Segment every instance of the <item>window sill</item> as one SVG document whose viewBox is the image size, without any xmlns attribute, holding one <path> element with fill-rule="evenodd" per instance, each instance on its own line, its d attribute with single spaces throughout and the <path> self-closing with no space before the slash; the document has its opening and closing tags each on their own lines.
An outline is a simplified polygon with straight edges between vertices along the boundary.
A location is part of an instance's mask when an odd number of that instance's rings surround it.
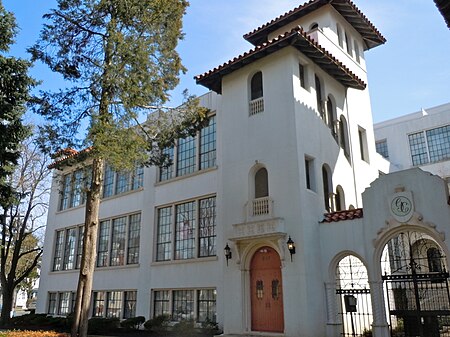
<svg viewBox="0 0 450 337">
<path fill-rule="evenodd" d="M 185 179 L 189 178 L 206 173 L 217 170 L 218 168 L 217 164 L 216 166 L 205 169 L 199 170 L 196 171 L 188 174 L 172 178 L 162 181 L 157 181 L 154 186 L 159 186 L 174 182 Z"/>
<path fill-rule="evenodd" d="M 138 263 L 136 264 L 131 264 L 125 265 L 113 266 L 95 267 L 94 272 L 105 271 L 115 270 L 122 269 L 126 269 L 139 268 L 140 266 L 140 264 Z"/>
<path fill-rule="evenodd" d="M 185 264 L 190 263 L 209 262 L 214 261 L 218 261 L 218 256 L 210 256 L 212 257 L 197 258 L 189 259 L 177 260 L 159 261 L 155 261 L 150 264 L 150 266 L 155 266 L 172 265 Z"/>
</svg>

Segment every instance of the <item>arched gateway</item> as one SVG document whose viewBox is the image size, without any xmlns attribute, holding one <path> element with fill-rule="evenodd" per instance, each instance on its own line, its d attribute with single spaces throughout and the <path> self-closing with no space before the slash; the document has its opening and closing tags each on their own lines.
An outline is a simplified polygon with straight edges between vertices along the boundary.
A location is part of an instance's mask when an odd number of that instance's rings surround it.
<svg viewBox="0 0 450 337">
<path fill-rule="evenodd" d="M 281 266 L 281 260 L 279 255 L 273 248 L 267 247 L 262 247 L 256 251 L 252 258 L 250 266 L 251 314 L 251 325 L 252 331 L 271 332 L 284 332 L 283 300 Z"/>
</svg>

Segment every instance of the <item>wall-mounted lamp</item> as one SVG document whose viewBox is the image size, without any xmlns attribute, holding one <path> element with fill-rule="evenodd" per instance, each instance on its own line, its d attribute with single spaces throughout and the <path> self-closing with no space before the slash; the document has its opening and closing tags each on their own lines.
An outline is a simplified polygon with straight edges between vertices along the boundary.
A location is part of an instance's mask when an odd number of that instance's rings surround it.
<svg viewBox="0 0 450 337">
<path fill-rule="evenodd" d="M 228 243 L 227 243 L 224 249 L 224 254 L 226 258 L 227 265 L 228 267 L 228 260 L 232 258 L 232 254 L 231 249 L 228 245 Z"/>
<path fill-rule="evenodd" d="M 292 263 L 292 255 L 296 253 L 295 247 L 295 243 L 294 242 L 291 238 L 290 235 L 287 242 L 287 246 L 290 254 L 291 260 Z"/>
</svg>

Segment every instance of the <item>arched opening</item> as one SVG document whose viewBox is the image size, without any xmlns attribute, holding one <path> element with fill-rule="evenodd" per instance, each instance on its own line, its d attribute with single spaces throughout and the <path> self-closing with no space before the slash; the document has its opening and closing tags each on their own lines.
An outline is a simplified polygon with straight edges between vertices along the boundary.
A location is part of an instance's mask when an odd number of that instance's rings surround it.
<svg viewBox="0 0 450 337">
<path fill-rule="evenodd" d="M 251 79 L 251 100 L 254 100 L 263 97 L 263 78 L 262 73 L 260 70 L 259 72 L 255 73 Z"/>
<path fill-rule="evenodd" d="M 336 188 L 335 202 L 336 206 L 336 211 L 341 211 L 346 209 L 345 206 L 345 196 L 343 188 L 339 185 Z"/>
<path fill-rule="evenodd" d="M 334 208 L 333 205 L 333 198 L 331 176 L 331 171 L 328 166 L 328 165 L 324 164 L 322 167 L 322 181 L 323 185 L 324 201 L 324 205 L 327 212 L 332 212 Z"/>
<path fill-rule="evenodd" d="M 342 114 L 339 121 L 339 142 L 340 146 L 344 151 L 345 156 L 348 158 L 350 157 L 349 155 L 349 151 L 348 132 L 348 128 L 347 123 L 345 118 Z"/>
<path fill-rule="evenodd" d="M 269 196 L 268 175 L 266 168 L 262 167 L 256 172 L 254 180 L 254 190 L 255 188 L 254 194 L 256 199 L 259 198 L 267 197 Z"/>
<path fill-rule="evenodd" d="M 313 30 L 318 29 L 319 27 L 318 23 L 315 22 L 311 24 L 310 27 L 310 31 Z"/>
<path fill-rule="evenodd" d="M 367 270 L 365 266 L 360 259 L 352 255 L 348 255 L 341 259 L 336 269 L 336 294 L 338 303 L 339 313 L 342 324 L 342 332 L 341 336 L 371 336 L 372 323 L 373 319 L 372 310 L 372 304 L 370 294 L 370 289 Z"/>
<path fill-rule="evenodd" d="M 332 96 L 328 96 L 327 101 L 327 116 L 326 121 L 327 125 L 331 131 L 331 132 L 333 136 L 337 141 L 337 136 L 336 132 L 335 123 L 334 122 L 336 118 L 336 106 L 334 102 L 334 100 Z"/>
<path fill-rule="evenodd" d="M 408 337 L 414 336 L 427 337 L 444 337 L 444 331 L 448 330 L 450 319 L 450 295 L 448 283 L 449 277 L 447 270 L 445 257 L 440 246 L 430 235 L 416 231 L 406 230 L 393 236 L 385 246 L 381 258 L 381 268 L 383 275 L 386 303 L 392 334 Z"/>
<path fill-rule="evenodd" d="M 319 114 L 322 119 L 324 118 L 323 95 L 322 97 L 322 87 L 320 79 L 315 74 L 315 85 L 316 95 L 317 107 Z"/>
<path fill-rule="evenodd" d="M 283 294 L 283 287 L 281 269 L 281 258 L 273 248 L 265 246 L 257 250 L 253 256 L 250 265 L 250 279 L 251 301 L 251 330 L 255 331 L 281 333 L 284 332 Z"/>
</svg>

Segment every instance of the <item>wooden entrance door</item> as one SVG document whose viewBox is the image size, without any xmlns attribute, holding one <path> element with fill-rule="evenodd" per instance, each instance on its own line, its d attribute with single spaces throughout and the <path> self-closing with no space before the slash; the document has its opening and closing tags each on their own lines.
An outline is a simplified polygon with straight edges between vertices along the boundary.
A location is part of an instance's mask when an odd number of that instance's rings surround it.
<svg viewBox="0 0 450 337">
<path fill-rule="evenodd" d="M 250 271 L 251 293 L 251 305 L 252 331 L 277 332 L 284 332 L 283 297 L 281 271 L 281 261 L 277 252 L 273 249 L 269 247 L 264 247 L 259 249 L 254 255 L 251 261 Z"/>
</svg>

